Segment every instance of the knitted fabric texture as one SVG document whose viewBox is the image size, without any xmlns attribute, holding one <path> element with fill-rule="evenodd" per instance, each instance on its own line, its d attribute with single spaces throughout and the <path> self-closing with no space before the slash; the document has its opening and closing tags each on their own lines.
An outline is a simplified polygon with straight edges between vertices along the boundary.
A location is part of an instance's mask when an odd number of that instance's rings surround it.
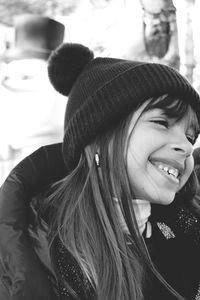
<svg viewBox="0 0 200 300">
<path fill-rule="evenodd" d="M 63 144 L 63 152 L 64 160 L 68 170 L 71 171 L 77 164 L 83 149 L 97 137 L 110 128 L 114 126 L 122 119 L 135 110 L 138 106 L 151 97 L 158 97 L 164 94 L 168 94 L 182 99 L 191 104 L 200 120 L 200 99 L 198 94 L 188 81 L 178 72 L 174 69 L 165 65 L 154 63 L 139 62 L 113 58 L 94 58 L 90 55 L 84 59 L 84 46 L 76 44 L 64 44 L 51 55 L 48 68 L 50 81 L 57 90 L 64 95 L 68 96 L 67 106 L 65 116 L 65 128 Z M 73 72 L 73 68 L 77 70 L 77 64 L 82 65 L 76 73 Z M 68 84 L 70 75 L 73 79 L 73 83 Z M 60 88 L 58 77 L 62 82 L 62 88 Z M 92 52 L 85 47 L 87 54 Z M 73 55 L 73 46 L 75 49 L 76 55 Z M 67 51 L 69 46 L 70 51 Z"/>
</svg>

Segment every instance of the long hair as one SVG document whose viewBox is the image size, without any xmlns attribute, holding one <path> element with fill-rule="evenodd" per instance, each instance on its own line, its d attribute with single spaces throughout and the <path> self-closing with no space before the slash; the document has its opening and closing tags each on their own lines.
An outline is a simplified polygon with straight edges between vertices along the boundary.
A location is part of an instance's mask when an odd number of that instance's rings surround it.
<svg viewBox="0 0 200 300">
<path fill-rule="evenodd" d="M 99 137 L 91 144 L 86 147 L 81 155 L 79 163 L 75 169 L 64 180 L 50 198 L 55 208 L 55 212 L 52 227 L 53 236 L 58 235 L 65 248 L 70 252 L 77 262 L 81 269 L 84 276 L 88 279 L 95 290 L 97 295 L 97 299 L 114 300 L 127 300 L 131 299 L 140 300 L 145 299 L 145 286 L 147 274 L 153 273 L 163 284 L 169 290 L 179 299 L 184 299 L 170 287 L 155 268 L 148 253 L 144 240 L 139 232 L 136 219 L 131 201 L 134 197 L 134 192 L 131 188 L 127 172 L 125 152 L 127 144 L 127 135 L 132 115 L 131 113 L 127 118 L 118 123 L 117 127 L 109 130 L 104 135 Z M 161 106 L 169 115 L 173 112 L 176 118 L 180 119 L 187 113 L 189 105 L 180 100 L 176 100 L 176 104 L 172 106 L 174 99 L 168 96 L 157 99 L 151 99 L 146 110 Z M 123 232 L 116 208 L 114 198 L 118 199 L 121 211 L 129 231 L 128 235 Z M 99 166 L 96 165 L 95 158 L 97 152 L 100 157 Z M 189 185 L 190 189 L 192 185 L 192 180 Z"/>
</svg>

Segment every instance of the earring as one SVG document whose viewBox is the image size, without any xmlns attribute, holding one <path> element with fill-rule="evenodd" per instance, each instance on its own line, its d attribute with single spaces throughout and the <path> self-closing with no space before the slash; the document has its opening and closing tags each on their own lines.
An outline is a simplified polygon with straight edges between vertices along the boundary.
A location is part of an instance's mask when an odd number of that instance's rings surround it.
<svg viewBox="0 0 200 300">
<path fill-rule="evenodd" d="M 100 158 L 98 153 L 96 153 L 95 156 L 95 162 L 97 167 L 99 168 L 100 166 Z"/>
</svg>

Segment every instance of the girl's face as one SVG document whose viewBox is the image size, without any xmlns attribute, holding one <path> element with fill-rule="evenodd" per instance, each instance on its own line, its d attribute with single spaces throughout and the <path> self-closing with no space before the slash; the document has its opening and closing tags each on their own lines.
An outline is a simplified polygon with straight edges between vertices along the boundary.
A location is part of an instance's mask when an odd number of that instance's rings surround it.
<svg viewBox="0 0 200 300">
<path fill-rule="evenodd" d="M 170 204 L 174 199 L 175 195 L 185 184 L 193 171 L 194 163 L 192 153 L 196 134 L 189 121 L 189 113 L 180 120 L 177 123 L 175 119 L 168 118 L 161 108 L 154 108 L 142 113 L 144 106 L 134 113 L 130 124 L 129 131 L 130 134 L 127 151 L 127 165 L 128 175 L 136 198 L 148 200 L 153 203 L 166 204 Z"/>
</svg>

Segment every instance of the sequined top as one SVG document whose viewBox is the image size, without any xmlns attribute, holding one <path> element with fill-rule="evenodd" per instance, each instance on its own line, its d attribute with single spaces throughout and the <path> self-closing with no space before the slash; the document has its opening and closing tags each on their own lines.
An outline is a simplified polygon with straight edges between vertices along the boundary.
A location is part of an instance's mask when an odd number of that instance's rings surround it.
<svg viewBox="0 0 200 300">
<path fill-rule="evenodd" d="M 158 269 L 167 281 L 182 295 L 187 299 L 192 300 L 200 300 L 200 260 L 199 256 L 200 246 L 200 220 L 185 207 L 171 208 L 166 208 L 156 209 L 156 214 L 152 213 L 150 220 L 152 227 L 152 234 L 151 238 L 144 237 L 152 259 Z M 57 238 L 55 246 L 55 265 L 57 270 L 57 274 L 59 287 L 59 293 L 62 300 L 72 300 L 76 299 L 85 300 L 92 300 L 96 299 L 95 292 L 90 283 L 83 275 L 80 268 L 74 259 Z M 153 281 L 151 288 L 149 290 L 148 300 L 155 300 L 159 299 L 166 300 L 171 300 L 176 298 L 168 293 L 159 283 Z"/>
<path fill-rule="evenodd" d="M 95 293 L 90 283 L 83 275 L 75 260 L 71 254 L 67 251 L 61 242 L 58 238 L 56 238 L 54 248 L 55 246 L 55 258 L 56 268 L 58 276 L 58 287 L 61 300 L 71 300 L 78 299 L 85 300 L 89 299 L 94 300 L 95 298 Z"/>
</svg>

